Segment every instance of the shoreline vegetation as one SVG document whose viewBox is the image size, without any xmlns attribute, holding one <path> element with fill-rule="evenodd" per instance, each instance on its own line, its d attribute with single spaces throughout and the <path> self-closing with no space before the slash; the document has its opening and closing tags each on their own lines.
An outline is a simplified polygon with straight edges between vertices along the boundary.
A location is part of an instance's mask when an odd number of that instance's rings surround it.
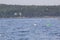
<svg viewBox="0 0 60 40">
<path fill-rule="evenodd" d="M 25 18 L 29 18 L 27 19 L 32 18 L 56 18 L 60 19 L 60 17 L 52 17 L 46 16 L 48 17 L 0 17 L 3 18 L 23 18 L 21 19 Z"/>
<path fill-rule="evenodd" d="M 44 6 L 32 5 L 10 5 L 4 4 L 0 4 L 0 18 L 60 18 L 60 5 L 56 5 L 54 6 L 55 5 L 51 6 Z"/>
</svg>

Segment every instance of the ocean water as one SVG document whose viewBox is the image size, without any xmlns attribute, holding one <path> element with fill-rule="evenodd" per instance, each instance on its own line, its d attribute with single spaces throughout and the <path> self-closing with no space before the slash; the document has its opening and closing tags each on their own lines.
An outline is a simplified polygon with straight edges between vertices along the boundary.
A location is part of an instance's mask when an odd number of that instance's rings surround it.
<svg viewBox="0 0 60 40">
<path fill-rule="evenodd" d="M 0 40 L 60 40 L 60 19 L 58 18 L 0 18 Z"/>
</svg>

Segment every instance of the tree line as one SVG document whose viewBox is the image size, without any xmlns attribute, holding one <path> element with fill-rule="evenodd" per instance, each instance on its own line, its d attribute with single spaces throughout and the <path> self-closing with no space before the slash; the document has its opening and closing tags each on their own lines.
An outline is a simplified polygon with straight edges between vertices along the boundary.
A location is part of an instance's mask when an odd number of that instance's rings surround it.
<svg viewBox="0 0 60 40">
<path fill-rule="evenodd" d="M 50 16 L 54 17 L 57 16 L 55 17 L 60 16 L 60 6 L 59 5 L 57 6 L 43 6 L 31 5 L 10 5 L 4 4 L 0 4 L 0 15 L 1 19 L 3 17 L 43 17 L 47 16 L 51 17 Z M 17 15 L 14 15 L 14 13 L 17 13 Z M 18 14 L 21 13 L 21 15 Z"/>
</svg>

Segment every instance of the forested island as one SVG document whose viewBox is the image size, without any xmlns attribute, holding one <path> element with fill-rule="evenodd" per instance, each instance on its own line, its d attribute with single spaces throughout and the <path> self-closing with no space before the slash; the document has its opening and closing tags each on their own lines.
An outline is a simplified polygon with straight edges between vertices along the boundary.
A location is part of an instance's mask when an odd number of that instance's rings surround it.
<svg viewBox="0 0 60 40">
<path fill-rule="evenodd" d="M 33 17 L 60 17 L 60 5 L 56 6 L 43 6 L 31 5 L 10 5 L 4 4 L 0 4 L 0 18 L 8 18 L 13 17 L 11 18 L 16 17 L 30 17 L 28 18 Z"/>
</svg>

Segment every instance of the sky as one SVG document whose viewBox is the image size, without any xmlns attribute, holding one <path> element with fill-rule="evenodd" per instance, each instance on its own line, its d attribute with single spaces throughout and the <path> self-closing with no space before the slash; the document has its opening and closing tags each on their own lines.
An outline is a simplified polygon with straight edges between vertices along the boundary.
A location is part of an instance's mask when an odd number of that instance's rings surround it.
<svg viewBox="0 0 60 40">
<path fill-rule="evenodd" d="M 0 0 L 0 4 L 6 4 L 19 5 L 60 5 L 60 0 Z"/>
</svg>

